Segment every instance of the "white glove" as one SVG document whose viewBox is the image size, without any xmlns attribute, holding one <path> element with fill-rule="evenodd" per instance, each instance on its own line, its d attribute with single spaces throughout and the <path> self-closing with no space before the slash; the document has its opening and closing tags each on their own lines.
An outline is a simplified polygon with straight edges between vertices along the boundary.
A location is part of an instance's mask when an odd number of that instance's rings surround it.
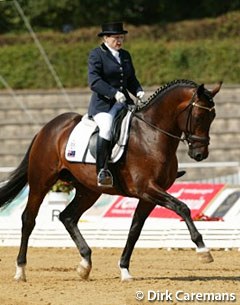
<svg viewBox="0 0 240 305">
<path fill-rule="evenodd" d="M 122 103 L 124 103 L 126 101 L 126 97 L 125 96 L 122 92 L 118 91 L 117 92 L 115 95 L 115 98 L 117 102 Z"/>
<path fill-rule="evenodd" d="M 138 91 L 136 95 L 137 97 L 137 106 L 141 108 L 145 103 L 145 92 L 143 91 L 139 91 L 139 93 Z"/>
<path fill-rule="evenodd" d="M 144 91 L 140 91 L 136 93 L 138 94 L 136 95 L 138 99 L 142 100 L 140 101 L 145 101 L 145 97 L 144 99 L 145 95 L 145 92 Z"/>
</svg>

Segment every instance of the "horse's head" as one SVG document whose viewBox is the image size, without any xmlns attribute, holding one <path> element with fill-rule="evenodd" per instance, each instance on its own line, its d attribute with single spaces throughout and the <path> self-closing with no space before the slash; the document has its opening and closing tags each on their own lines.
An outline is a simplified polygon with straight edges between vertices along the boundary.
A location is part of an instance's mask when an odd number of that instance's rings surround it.
<svg viewBox="0 0 240 305">
<path fill-rule="evenodd" d="M 183 111 L 186 113 L 185 118 L 185 125 L 184 129 L 185 137 L 189 147 L 189 151 L 188 152 L 189 156 L 197 161 L 202 161 L 208 157 L 208 146 L 210 141 L 209 132 L 210 126 L 215 117 L 215 105 L 213 101 L 213 97 L 219 92 L 222 83 L 220 83 L 211 91 L 205 89 L 203 84 L 198 87 L 193 95 L 192 99 L 187 107 L 188 111 Z"/>
</svg>

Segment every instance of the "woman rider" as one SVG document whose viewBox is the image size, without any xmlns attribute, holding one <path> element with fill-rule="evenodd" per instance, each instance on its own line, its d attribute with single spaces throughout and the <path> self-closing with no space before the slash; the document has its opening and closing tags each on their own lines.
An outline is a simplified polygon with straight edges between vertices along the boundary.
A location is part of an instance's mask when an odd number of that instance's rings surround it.
<svg viewBox="0 0 240 305">
<path fill-rule="evenodd" d="M 129 52 L 122 48 L 124 37 L 128 32 L 124 30 L 122 22 L 114 22 L 112 23 L 106 23 L 102 25 L 102 31 L 97 35 L 103 39 L 102 44 L 90 52 L 88 62 L 88 79 L 89 85 L 92 91 L 92 94 L 88 110 L 89 117 L 93 118 L 99 128 L 99 135 L 97 141 L 96 159 L 97 177 L 97 182 L 98 186 L 113 187 L 113 178 L 111 173 L 108 168 L 108 161 L 110 157 L 111 149 L 110 149 L 112 133 L 112 126 L 113 120 L 117 113 L 127 104 L 133 104 L 128 92 L 142 101 L 145 94 L 135 74 L 135 70 Z"/>
</svg>

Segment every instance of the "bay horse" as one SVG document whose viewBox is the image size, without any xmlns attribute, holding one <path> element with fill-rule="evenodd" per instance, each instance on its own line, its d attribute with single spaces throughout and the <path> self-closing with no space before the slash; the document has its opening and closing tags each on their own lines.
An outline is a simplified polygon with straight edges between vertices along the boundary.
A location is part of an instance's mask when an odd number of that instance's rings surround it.
<svg viewBox="0 0 240 305">
<path fill-rule="evenodd" d="M 17 261 L 15 279 L 26 281 L 25 269 L 27 261 L 28 240 L 35 225 L 35 220 L 44 197 L 58 179 L 70 182 L 76 189 L 74 198 L 60 214 L 59 218 L 75 243 L 82 258 L 77 271 L 84 280 L 88 278 L 92 267 L 91 250 L 81 233 L 78 226 L 78 222 L 82 214 L 93 205 L 102 193 L 132 197 L 139 199 L 133 218 L 126 244 L 120 259 L 119 264 L 122 282 L 133 279 L 129 270 L 130 260 L 135 244 L 139 237 L 145 221 L 156 205 L 172 210 L 184 220 L 189 230 L 191 238 L 195 245 L 200 259 L 205 262 L 213 261 L 210 251 L 204 244 L 202 236 L 196 228 L 187 205 L 169 194 L 166 190 L 174 183 L 177 174 L 178 164 L 176 153 L 179 142 L 184 140 L 188 145 L 188 155 L 195 160 L 200 161 L 208 157 L 209 135 L 210 126 L 215 116 L 215 108 L 213 98 L 219 91 L 222 83 L 217 84 L 212 91 L 206 89 L 203 84 L 199 85 L 189 80 L 175 80 L 160 88 L 149 98 L 144 106 L 133 113 L 126 152 L 117 163 L 111 165 L 111 170 L 114 175 L 114 188 L 97 187 L 96 169 L 94 164 L 71 163 L 65 159 L 65 151 L 66 143 L 72 130 L 83 117 L 76 113 L 64 113 L 54 118 L 44 126 L 34 138 L 22 161 L 0 190 L 0 207 L 3 207 L 11 202 L 25 186 L 29 183 L 29 194 L 27 204 L 22 215 L 22 231 L 21 242 Z"/>
</svg>

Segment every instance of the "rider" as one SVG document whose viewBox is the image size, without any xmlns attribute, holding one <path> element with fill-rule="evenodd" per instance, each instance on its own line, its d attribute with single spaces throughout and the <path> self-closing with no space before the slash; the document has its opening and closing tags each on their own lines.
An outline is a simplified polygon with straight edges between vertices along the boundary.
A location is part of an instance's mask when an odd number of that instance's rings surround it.
<svg viewBox="0 0 240 305">
<path fill-rule="evenodd" d="M 117 113 L 127 104 L 134 104 L 130 97 L 128 91 L 139 99 L 143 101 L 145 94 L 139 82 L 136 77 L 134 67 L 129 52 L 122 48 L 124 37 L 128 32 L 124 30 L 122 22 L 114 22 L 112 23 L 106 23 L 102 25 L 102 31 L 97 35 L 103 38 L 102 44 L 90 52 L 88 62 L 88 80 L 92 93 L 90 104 L 88 110 L 89 117 L 93 118 L 99 128 L 99 135 L 97 141 L 96 159 L 97 175 L 97 182 L 99 186 L 113 187 L 113 178 L 111 173 L 108 168 L 108 162 L 111 152 L 112 122 Z"/>
</svg>

